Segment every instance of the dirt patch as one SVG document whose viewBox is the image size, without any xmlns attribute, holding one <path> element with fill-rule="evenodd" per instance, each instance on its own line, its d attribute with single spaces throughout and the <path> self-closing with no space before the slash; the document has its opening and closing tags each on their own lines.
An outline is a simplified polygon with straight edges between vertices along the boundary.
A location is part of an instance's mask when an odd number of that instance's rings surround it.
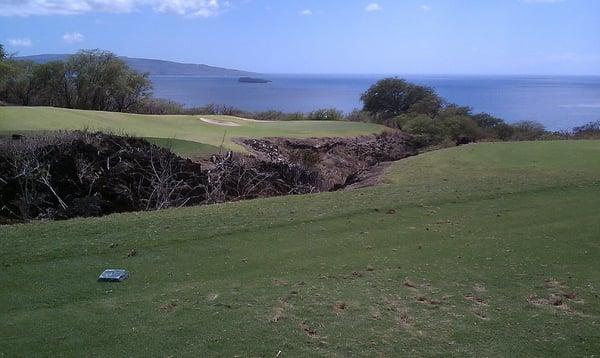
<svg viewBox="0 0 600 358">
<path fill-rule="evenodd" d="M 341 301 L 337 301 L 333 306 L 333 310 L 335 313 L 338 316 L 344 313 L 348 307 L 346 303 Z"/>
<path fill-rule="evenodd" d="M 527 301 L 531 304 L 538 306 L 543 306 L 552 307 L 558 310 L 563 311 L 569 313 L 576 313 L 576 311 L 567 304 L 567 300 L 565 298 L 555 294 L 550 294 L 550 296 L 546 298 L 538 296 L 537 294 L 532 294 L 527 297 Z"/>
<path fill-rule="evenodd" d="M 481 297 L 476 295 L 471 294 L 469 295 L 464 296 L 464 297 L 465 300 L 470 301 L 478 305 L 487 305 L 487 303 L 485 299 Z"/>
<path fill-rule="evenodd" d="M 163 312 L 166 313 L 170 313 L 175 311 L 177 307 L 177 305 L 175 302 L 171 302 L 166 304 L 161 305 L 159 309 Z"/>
<path fill-rule="evenodd" d="M 393 313 L 396 323 L 401 327 L 405 329 L 412 328 L 413 324 L 407 308 L 398 297 L 388 297 L 383 300 L 386 304 L 388 309 Z"/>
<path fill-rule="evenodd" d="M 487 311 L 483 308 L 479 306 L 475 306 L 471 308 L 471 312 L 477 317 L 483 320 L 489 320 L 487 313 Z"/>
<path fill-rule="evenodd" d="M 487 290 L 484 284 L 476 284 L 473 286 L 473 290 L 476 292 L 482 293 L 487 291 Z"/>
<path fill-rule="evenodd" d="M 579 299 L 575 291 L 571 290 L 568 285 L 554 278 L 545 279 L 543 287 L 546 289 L 546 295 L 541 296 L 535 293 L 531 294 L 527 297 L 527 302 L 533 305 L 547 307 L 573 315 L 586 316 L 586 315 L 578 311 L 572 304 L 584 304 L 583 300 Z"/>
<path fill-rule="evenodd" d="M 279 322 L 284 316 L 284 313 L 287 307 L 289 307 L 289 303 L 284 299 L 280 299 L 278 303 L 273 309 L 273 311 L 269 321 L 273 323 Z"/>
<path fill-rule="evenodd" d="M 405 279 L 404 283 L 402 284 L 406 287 L 413 290 L 416 290 L 418 286 L 417 285 L 417 284 L 408 279 Z"/>
<path fill-rule="evenodd" d="M 206 297 L 207 300 L 210 301 L 215 301 L 219 296 L 219 294 L 215 293 L 209 293 Z"/>
<path fill-rule="evenodd" d="M 480 319 L 485 320 L 489 320 L 487 309 L 488 304 L 487 300 L 479 295 L 475 294 L 469 294 L 462 297 L 466 300 L 472 302 L 471 311 L 473 315 Z"/>
<path fill-rule="evenodd" d="M 290 283 L 288 281 L 284 280 L 275 279 L 271 282 L 273 282 L 273 285 L 278 286 L 286 286 Z"/>
<path fill-rule="evenodd" d="M 137 250 L 133 249 L 131 249 L 128 253 L 126 257 L 133 257 L 137 256 Z"/>
<path fill-rule="evenodd" d="M 402 159 L 417 154 L 417 149 L 410 136 L 399 131 L 390 131 L 375 135 L 352 138 L 316 138 L 300 139 L 278 138 L 252 139 L 236 139 L 236 142 L 244 146 L 253 152 L 261 159 L 279 163 L 293 163 L 304 166 L 320 173 L 320 181 L 319 190 L 326 191 L 360 187 L 363 182 L 372 183 L 376 182 L 376 178 L 385 170 L 385 165 L 378 166 L 378 164 Z"/>
<path fill-rule="evenodd" d="M 284 311 L 284 307 L 279 306 L 274 308 L 273 313 L 269 321 L 274 323 L 279 321 L 282 319 Z"/>
<path fill-rule="evenodd" d="M 418 301 L 417 302 L 428 305 L 436 307 L 442 304 L 443 302 L 440 300 L 434 298 L 430 298 L 422 295 L 418 295 L 414 298 Z"/>
<path fill-rule="evenodd" d="M 371 307 L 370 311 L 371 317 L 371 319 L 376 320 L 380 320 L 382 319 L 382 315 L 380 310 L 376 307 Z"/>
<path fill-rule="evenodd" d="M 317 331 L 306 322 L 304 321 L 299 324 L 299 328 L 308 336 L 316 339 L 320 338 Z"/>
</svg>

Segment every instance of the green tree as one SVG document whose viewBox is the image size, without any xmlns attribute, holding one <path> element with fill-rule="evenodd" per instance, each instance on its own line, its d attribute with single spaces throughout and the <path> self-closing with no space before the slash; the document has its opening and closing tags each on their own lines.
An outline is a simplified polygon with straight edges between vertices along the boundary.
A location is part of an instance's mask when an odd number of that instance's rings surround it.
<svg viewBox="0 0 600 358">
<path fill-rule="evenodd" d="M 140 74 L 128 68 L 125 63 L 112 53 L 99 50 L 84 50 L 71 57 L 67 64 L 70 80 L 72 81 L 75 94 L 74 107 L 82 109 L 118 111 L 127 110 L 135 103 L 148 96 L 151 86 L 147 74 Z"/>
<path fill-rule="evenodd" d="M 68 108 L 73 108 L 73 103 L 74 91 L 69 70 L 64 62 L 58 61 L 54 61 L 35 66 L 33 70 L 33 83 L 35 90 L 36 101 L 38 104 Z"/>
<path fill-rule="evenodd" d="M 151 85 L 147 74 L 142 74 L 132 70 L 125 63 L 112 53 L 99 50 L 80 51 L 66 62 L 53 62 L 36 65 L 31 62 L 13 60 L 7 57 L 2 46 L 0 62 L 0 100 L 10 103 L 25 105 L 44 105 L 93 110 L 118 111 L 130 111 L 139 103 L 150 96 Z"/>
<path fill-rule="evenodd" d="M 9 57 L 4 48 L 3 44 L 0 44 L 0 101 L 2 98 L 2 94 L 5 93 L 5 87 L 10 75 L 12 71 L 12 67 L 10 62 L 8 61 Z"/>
<path fill-rule="evenodd" d="M 2 62 L 2 79 L 0 85 L 0 99 L 10 103 L 22 105 L 30 105 L 33 99 L 34 89 L 32 81 L 32 75 L 34 64 L 28 61 L 18 61 L 8 60 Z"/>
<path fill-rule="evenodd" d="M 442 108 L 443 100 L 436 94 L 432 88 L 412 84 L 402 79 L 396 78 L 387 78 L 379 81 L 368 89 L 361 97 L 363 104 L 363 110 L 384 119 L 393 118 L 405 113 L 414 113 L 430 115 L 434 115 Z"/>
</svg>

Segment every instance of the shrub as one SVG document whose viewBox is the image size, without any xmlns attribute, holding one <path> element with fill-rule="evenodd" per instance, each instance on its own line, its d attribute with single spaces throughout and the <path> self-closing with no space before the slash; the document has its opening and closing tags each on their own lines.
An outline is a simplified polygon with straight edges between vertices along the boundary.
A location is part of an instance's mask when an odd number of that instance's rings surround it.
<svg viewBox="0 0 600 358">
<path fill-rule="evenodd" d="M 457 144 L 465 144 L 476 141 L 485 137 L 482 130 L 477 125 L 469 116 L 452 116 L 443 120 L 442 125 L 443 129 L 442 131 L 444 137 L 453 141 Z"/>
<path fill-rule="evenodd" d="M 257 112 L 253 114 L 253 118 L 257 120 L 261 120 L 276 121 L 286 120 L 286 114 L 280 111 L 271 110 L 267 111 Z"/>
<path fill-rule="evenodd" d="M 511 139 L 516 140 L 535 140 L 539 139 L 546 133 L 544 125 L 538 122 L 534 121 L 527 120 L 523 121 L 517 122 L 512 125 L 513 130 L 513 134 Z"/>
<path fill-rule="evenodd" d="M 335 109 L 318 109 L 308 114 L 307 117 L 308 120 L 322 120 L 335 121 L 339 121 L 344 119 L 344 117 L 342 112 Z"/>
<path fill-rule="evenodd" d="M 375 122 L 375 118 L 368 112 L 360 110 L 353 110 L 352 112 L 348 114 L 344 119 L 348 121 L 359 122 L 371 123 Z"/>
<path fill-rule="evenodd" d="M 600 138 L 600 119 L 599 121 L 591 122 L 584 125 L 573 128 L 573 137 L 580 139 L 596 139 Z"/>
<path fill-rule="evenodd" d="M 443 128 L 438 121 L 426 115 L 421 114 L 421 115 L 406 116 L 399 118 L 397 123 L 399 123 L 402 130 L 413 135 L 417 144 L 422 147 L 429 146 L 441 143 L 444 138 Z"/>
<path fill-rule="evenodd" d="M 140 114 L 168 115 L 172 115 L 183 114 L 185 111 L 183 105 L 176 102 L 164 99 L 158 98 L 148 98 L 139 102 L 132 110 L 132 112 Z"/>
</svg>

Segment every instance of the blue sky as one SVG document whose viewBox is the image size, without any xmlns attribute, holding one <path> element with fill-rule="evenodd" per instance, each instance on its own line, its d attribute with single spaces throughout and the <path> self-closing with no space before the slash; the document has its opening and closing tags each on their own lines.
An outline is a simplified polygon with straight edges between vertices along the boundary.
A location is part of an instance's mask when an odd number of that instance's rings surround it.
<svg viewBox="0 0 600 358">
<path fill-rule="evenodd" d="M 0 0 L 0 41 L 11 51 L 24 55 L 46 53 L 70 53 L 82 48 L 102 48 L 124 56 L 156 58 L 275 73 L 450 74 L 600 74 L 600 0 L 342 0 L 25 0 Z"/>
</svg>

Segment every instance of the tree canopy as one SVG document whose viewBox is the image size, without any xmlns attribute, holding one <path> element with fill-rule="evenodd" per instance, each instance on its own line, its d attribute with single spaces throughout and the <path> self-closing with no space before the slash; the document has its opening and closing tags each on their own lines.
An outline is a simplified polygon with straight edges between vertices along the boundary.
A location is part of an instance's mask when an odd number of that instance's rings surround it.
<svg viewBox="0 0 600 358">
<path fill-rule="evenodd" d="M 16 61 L 8 58 L 2 48 L 0 52 L 1 60 L 0 100 L 10 103 L 24 105 L 45 105 L 80 109 L 114 111 L 129 111 L 150 96 L 151 85 L 147 74 L 141 74 L 131 69 L 113 53 L 99 50 L 83 50 L 74 55 L 66 62 L 56 61 L 43 64 L 36 64 L 25 61 Z"/>
<path fill-rule="evenodd" d="M 398 116 L 402 114 L 409 113 L 433 115 L 439 111 L 443 104 L 443 100 L 437 95 L 433 89 L 429 87 L 416 85 L 399 78 L 387 78 L 379 81 L 362 94 L 361 99 L 364 105 L 363 110 L 381 118 L 386 119 Z"/>
</svg>

